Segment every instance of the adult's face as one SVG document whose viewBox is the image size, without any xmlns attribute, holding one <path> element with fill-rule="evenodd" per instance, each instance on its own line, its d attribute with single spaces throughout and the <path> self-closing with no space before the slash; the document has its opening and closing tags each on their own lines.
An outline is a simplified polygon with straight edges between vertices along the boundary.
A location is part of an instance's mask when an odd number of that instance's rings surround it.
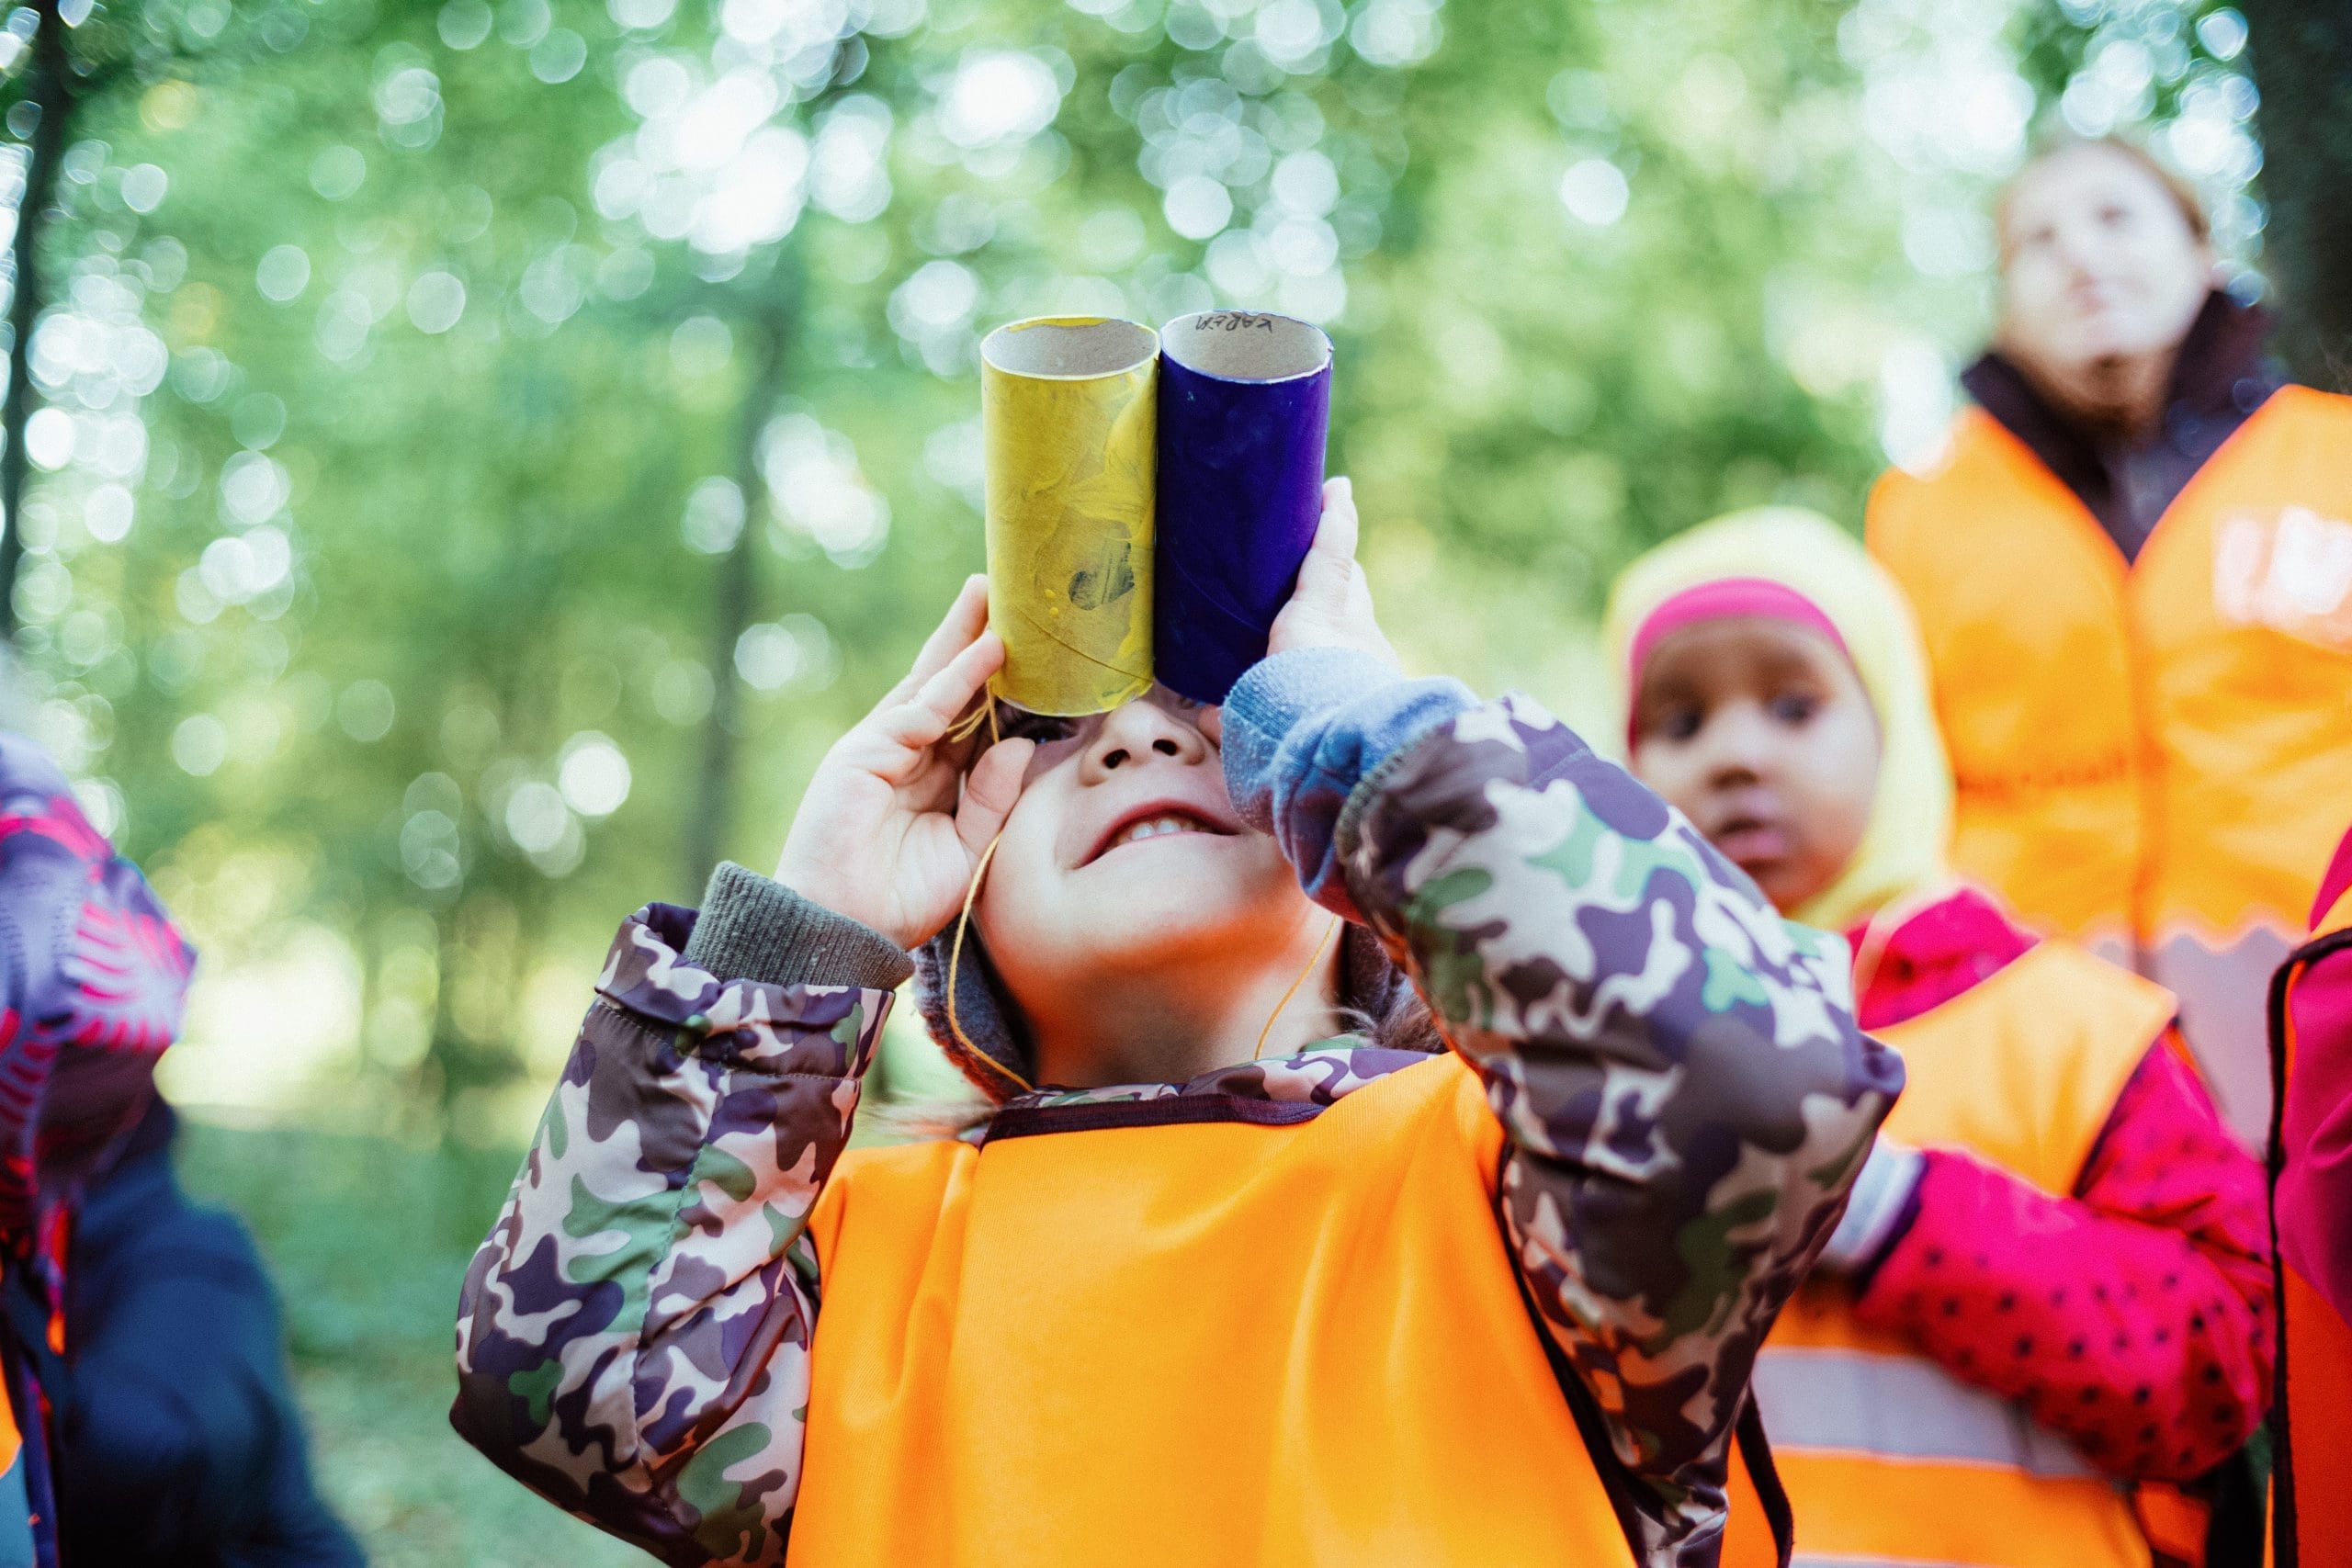
<svg viewBox="0 0 2352 1568">
<path fill-rule="evenodd" d="M 2130 154 L 2096 143 L 2060 152 L 2030 167 L 2012 188 L 2003 217 L 2004 305 L 2000 338 L 2003 350 L 2052 380 L 2071 381 L 2104 363 L 2170 353 L 2182 342 L 2211 287 L 2212 254 L 2165 185 Z"/>
</svg>

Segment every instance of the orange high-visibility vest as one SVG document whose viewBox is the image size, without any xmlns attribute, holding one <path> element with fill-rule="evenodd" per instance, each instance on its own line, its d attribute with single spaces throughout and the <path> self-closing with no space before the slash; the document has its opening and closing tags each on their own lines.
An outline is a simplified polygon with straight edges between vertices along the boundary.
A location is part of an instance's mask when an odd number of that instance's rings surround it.
<svg viewBox="0 0 2352 1568">
<path fill-rule="evenodd" d="M 2179 996 L 2184 1031 L 2226 1116 L 2251 1147 L 2267 1126 L 2269 1088 L 2262 1017 L 2264 985 L 2296 937 L 2352 797 L 2352 400 L 2289 386 L 2251 416 L 2179 494 L 2130 566 L 2091 513 L 2019 440 L 1980 409 L 1963 412 L 1932 472 L 1886 474 L 1871 498 L 1869 545 L 1913 599 L 1929 658 L 1937 708 L 1958 784 L 1954 857 L 1958 869 L 1997 891 L 2027 924 L 2129 960 Z"/>
<path fill-rule="evenodd" d="M 0 1390 L 0 1550 L 4 1550 L 14 1540 L 21 1546 L 17 1522 L 28 1517 L 30 1510 L 25 1447 L 11 1398 L 5 1390 Z"/>
<path fill-rule="evenodd" d="M 2281 1568 L 2352 1568 L 2352 1327 L 2302 1274 L 2289 1264 L 2281 1249 L 2275 1262 L 2283 1328 L 2272 1427 L 2276 1444 L 2272 1551 Z M 2294 1069 L 2295 1043 L 2290 1006 L 2295 983 L 2320 958 L 2352 946 L 2352 891 L 2346 891 L 2313 927 L 2312 938 L 2279 972 L 2269 1012 L 2281 1090 Z M 2275 1121 L 2270 1164 L 2275 1183 L 2286 1153 Z M 2351 1228 L 2352 1214 L 2340 1217 Z"/>
<path fill-rule="evenodd" d="M 1802 1288 L 1768 1338 L 1755 1375 L 1756 1396 L 1794 1517 L 1797 1561 L 1976 1568 L 2148 1568 L 2151 1551 L 2129 1490 L 2093 1468 L 2064 1438 L 2038 1425 L 2019 1405 L 1952 1377 L 1904 1334 L 1863 1325 L 1844 1280 L 1818 1275 Z M 1878 1034 L 1904 1055 L 1908 1081 L 1884 1132 L 1911 1146 L 1965 1150 L 2054 1195 L 2070 1193 L 2127 1080 L 2173 1017 L 2174 1000 L 2164 989 L 2063 942 L 2046 942 L 1954 999 Z M 1736 1492 L 1725 1564 L 1758 1562 L 1759 1524 Z"/>
<path fill-rule="evenodd" d="M 788 1561 L 831 1568 L 846 1565 L 1262 1564 L 1547 1564 L 1632 1568 L 1631 1550 L 1521 1296 L 1494 1207 L 1502 1133 L 1472 1071 L 1450 1055 L 1388 1074 L 1295 1126 L 1198 1122 L 854 1150 L 843 1156 L 810 1221 L 824 1296 L 815 1328 L 803 1477 Z"/>
</svg>

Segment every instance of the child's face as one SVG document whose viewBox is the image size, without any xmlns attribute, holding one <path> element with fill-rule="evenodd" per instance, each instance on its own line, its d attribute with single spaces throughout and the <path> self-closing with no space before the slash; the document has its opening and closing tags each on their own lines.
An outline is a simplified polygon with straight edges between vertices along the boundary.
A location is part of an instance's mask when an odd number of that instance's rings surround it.
<svg viewBox="0 0 2352 1568">
<path fill-rule="evenodd" d="M 1227 971 L 1237 953 L 1286 953 L 1298 927 L 1313 911 L 1272 839 L 1241 825 L 1227 795 L 1211 710 L 1157 688 L 1107 715 L 1073 720 L 1023 716 L 1012 731 L 1039 742 L 975 909 L 975 920 L 999 974 L 1023 1009 L 1095 976 L 1141 973 L 1212 957 Z"/>
<path fill-rule="evenodd" d="M 1683 627 L 1663 638 L 1645 660 L 1633 714 L 1633 768 L 1637 776 L 1686 815 L 1711 842 L 1750 875 L 1781 910 L 1792 910 L 1831 886 L 1856 852 L 1869 822 L 1879 768 L 1880 740 L 1874 711 L 1852 665 L 1840 649 L 1818 632 L 1781 619 L 1725 616 Z"/>
</svg>

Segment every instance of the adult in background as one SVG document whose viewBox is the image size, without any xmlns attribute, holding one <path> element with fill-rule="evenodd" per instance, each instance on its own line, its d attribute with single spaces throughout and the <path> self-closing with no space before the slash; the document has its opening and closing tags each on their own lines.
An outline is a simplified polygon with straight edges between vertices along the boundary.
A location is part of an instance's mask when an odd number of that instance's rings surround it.
<svg viewBox="0 0 2352 1568">
<path fill-rule="evenodd" d="M 2251 1146 L 2267 1130 L 2270 1097 L 2262 1007 L 2267 981 L 2296 939 L 2352 799 L 2352 400 L 2285 383 L 2264 352 L 2267 316 L 2219 288 L 2206 216 L 2190 188 L 2134 145 L 2107 139 L 2063 143 L 2028 164 L 1997 205 L 2003 302 L 1994 346 L 1962 378 L 1973 400 L 1924 470 L 1888 472 L 1871 498 L 1868 542 L 1916 603 L 1958 786 L 1954 857 L 1959 871 L 1997 891 L 2026 923 L 2131 962 L 2180 996 L 2185 1032 L 2234 1132 Z"/>
</svg>

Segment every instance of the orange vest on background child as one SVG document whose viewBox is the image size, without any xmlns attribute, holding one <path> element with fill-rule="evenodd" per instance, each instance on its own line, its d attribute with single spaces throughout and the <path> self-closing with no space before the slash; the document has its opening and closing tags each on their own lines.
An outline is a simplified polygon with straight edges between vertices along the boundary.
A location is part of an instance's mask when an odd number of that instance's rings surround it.
<svg viewBox="0 0 2352 1568">
<path fill-rule="evenodd" d="M 2282 1326 L 2274 1436 L 2273 1554 L 2280 1568 L 2352 1568 L 2352 1326 L 2291 1263 L 2282 1247 L 2276 1261 Z M 2314 922 L 2312 941 L 2295 953 L 2278 976 L 2269 1011 L 2281 1104 L 2296 1062 L 2291 1005 L 2296 984 L 2318 959 L 2352 946 L 2352 889 L 2348 889 Z M 2274 1123 L 2271 1172 L 2275 1184 L 2287 1153 Z M 2340 1220 L 2352 1229 L 2352 1213 Z"/>
<path fill-rule="evenodd" d="M 1958 782 L 1955 867 L 2001 894 L 2026 924 L 2126 956 L 2180 996 L 2183 1029 L 2229 1122 L 2251 1145 L 2268 1120 L 2260 1005 L 2264 982 L 2291 944 L 2352 798 L 2352 400 L 2288 386 L 2253 414 L 2179 493 L 2131 565 L 2068 488 L 1992 416 L 1973 408 L 1959 416 L 1947 453 L 1927 476 L 1890 471 L 1871 495 L 1868 544 L 1912 597 L 1930 659 L 1936 707 Z"/>
<path fill-rule="evenodd" d="M 28 1524 L 37 1510 L 32 1501 L 34 1488 L 32 1455 L 28 1452 L 13 1407 L 15 1390 L 0 1399 L 0 1551 L 13 1546 L 17 1551 L 28 1553 L 27 1561 L 37 1561 L 36 1537 Z M 16 1561 L 15 1556 L 0 1557 L 0 1561 Z"/>
<path fill-rule="evenodd" d="M 1818 1275 L 1797 1292 L 1767 1341 L 1756 1372 L 1757 1398 L 1795 1521 L 1797 1561 L 1950 1568 L 2148 1568 L 2153 1554 L 2130 1491 L 2010 1402 L 1953 1378 L 1903 1335 L 1862 1325 L 1845 1280 Z M 1909 1081 L 1883 1131 L 1909 1146 L 1964 1150 L 2056 1196 L 2071 1193 L 2128 1079 L 2174 1015 L 2174 999 L 2164 989 L 2063 942 L 2044 942 L 1955 998 L 1876 1033 L 1904 1055 Z M 1771 1560 L 1760 1517 L 1736 1491 L 1724 1568 L 1754 1568 Z"/>
<path fill-rule="evenodd" d="M 1631 1548 L 1516 1280 L 1494 1208 L 1502 1133 L 1473 1072 L 1450 1055 L 1396 1071 L 1285 1130 L 1203 1122 L 851 1150 L 824 1190 L 809 1224 L 826 1292 L 815 1331 L 804 1470 L 789 1560 L 830 1568 L 1070 1564 L 1540 1564 L 1632 1568 Z M 1254 1303 L 1246 1318 L 1200 1303 Z"/>
</svg>

